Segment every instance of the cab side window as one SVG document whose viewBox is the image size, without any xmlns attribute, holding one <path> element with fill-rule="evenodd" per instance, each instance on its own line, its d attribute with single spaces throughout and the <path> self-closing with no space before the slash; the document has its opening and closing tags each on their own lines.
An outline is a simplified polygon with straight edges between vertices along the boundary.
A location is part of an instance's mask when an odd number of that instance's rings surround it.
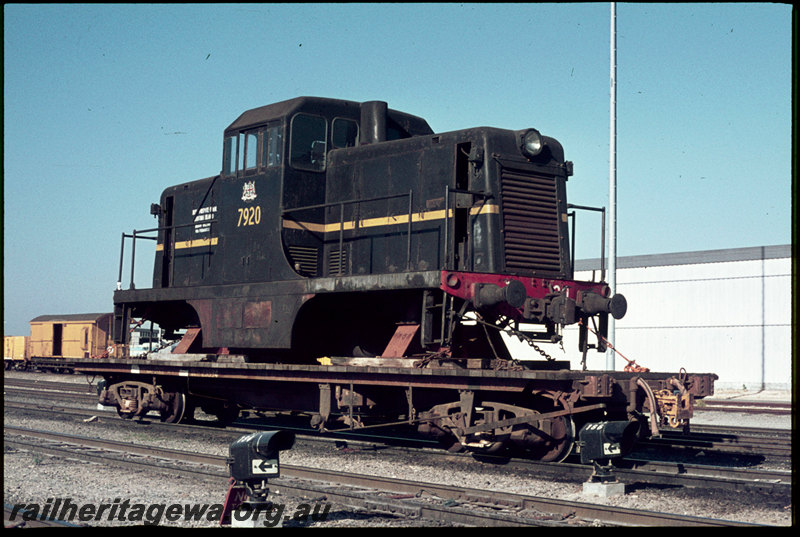
<svg viewBox="0 0 800 537">
<path fill-rule="evenodd" d="M 300 113 L 294 116 L 291 123 L 290 148 L 290 163 L 294 168 L 311 171 L 323 171 L 325 167 L 325 159 L 327 147 L 327 138 L 326 134 L 327 122 L 323 117 Z"/>
<path fill-rule="evenodd" d="M 332 136 L 331 134 L 333 148 L 341 148 L 354 147 L 358 145 L 359 137 L 359 128 L 357 122 L 349 119 L 339 118 L 334 118 L 332 125 Z"/>
<path fill-rule="evenodd" d="M 278 166 L 281 164 L 281 160 L 283 149 L 283 137 L 280 124 L 272 126 L 268 126 L 264 132 L 264 139 L 262 161 L 262 165 L 267 167 Z"/>
<path fill-rule="evenodd" d="M 282 161 L 283 143 L 282 125 L 278 123 L 261 128 L 243 132 L 225 137 L 223 147 L 223 162 L 222 175 L 234 175 L 238 173 L 252 174 L 259 170 L 267 167 L 280 166 Z"/>
<path fill-rule="evenodd" d="M 249 131 L 251 132 L 240 133 L 239 138 L 240 155 L 241 155 L 244 162 L 240 161 L 239 170 L 248 171 L 255 170 L 257 167 L 258 145 L 258 131 Z"/>
<path fill-rule="evenodd" d="M 223 146 L 223 162 L 222 175 L 232 175 L 236 173 L 237 147 L 237 136 L 229 136 L 225 138 Z"/>
</svg>

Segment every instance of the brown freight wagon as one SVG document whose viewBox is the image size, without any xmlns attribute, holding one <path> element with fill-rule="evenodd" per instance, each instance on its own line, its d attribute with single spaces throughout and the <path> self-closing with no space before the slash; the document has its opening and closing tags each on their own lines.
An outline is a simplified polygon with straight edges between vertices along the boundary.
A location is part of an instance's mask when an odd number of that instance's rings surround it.
<svg viewBox="0 0 800 537">
<path fill-rule="evenodd" d="M 87 314 L 46 315 L 37 317 L 30 321 L 31 332 L 29 349 L 31 357 L 87 358 L 103 355 L 106 351 L 110 341 L 110 333 L 111 313 L 93 313 Z"/>
</svg>

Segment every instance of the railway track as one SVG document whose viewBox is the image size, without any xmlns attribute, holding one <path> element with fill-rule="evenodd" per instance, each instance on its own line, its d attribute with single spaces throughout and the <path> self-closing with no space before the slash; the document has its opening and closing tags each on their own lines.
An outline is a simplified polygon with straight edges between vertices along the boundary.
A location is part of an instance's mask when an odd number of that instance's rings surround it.
<svg viewBox="0 0 800 537">
<path fill-rule="evenodd" d="M 687 434 L 671 431 L 661 431 L 661 437 L 647 439 L 641 443 L 643 447 L 657 448 L 664 447 L 680 448 L 696 452 L 703 451 L 734 454 L 739 453 L 753 455 L 778 457 L 789 460 L 792 454 L 791 443 L 791 431 L 776 429 L 744 429 L 725 427 L 720 427 L 701 431 L 695 430 Z"/>
<path fill-rule="evenodd" d="M 51 397 L 57 393 L 59 400 L 86 404 L 88 405 L 97 404 L 98 397 L 96 393 L 81 393 L 66 391 L 49 391 L 38 389 L 32 389 L 8 387 L 4 389 L 4 394 L 12 396 L 23 397 L 31 399 L 40 399 L 43 397 Z"/>
<path fill-rule="evenodd" d="M 38 513 L 31 512 L 24 509 L 15 509 L 12 505 L 4 503 L 4 528 L 33 528 L 56 527 L 80 527 L 80 525 L 60 520 L 50 520 Z"/>
<path fill-rule="evenodd" d="M 4 378 L 4 391 L 11 387 L 32 390 L 41 390 L 73 393 L 96 394 L 96 387 L 88 382 L 83 383 L 71 382 L 64 382 L 44 380 L 13 378 Z"/>
<path fill-rule="evenodd" d="M 385 510 L 429 520 L 474 526 L 553 526 L 566 519 L 583 520 L 589 525 L 599 521 L 611 525 L 629 525 L 668 526 L 687 525 L 704 527 L 747 525 L 736 522 L 614 507 L 484 490 L 466 488 L 287 465 L 281 465 L 282 478 L 270 481 L 271 485 L 280 487 L 283 493 L 325 495 L 328 501 L 364 508 Z M 3 431 L 6 445 L 67 457 L 78 458 L 109 465 L 123 465 L 153 470 L 154 458 L 172 463 L 171 469 L 199 477 L 226 479 L 225 457 L 65 434 L 6 426 Z M 131 455 L 147 458 L 143 460 L 132 459 Z M 187 462 L 198 466 L 189 470 Z M 170 467 L 159 463 L 160 468 Z"/>
<path fill-rule="evenodd" d="M 627 484 L 639 486 L 672 486 L 765 494 L 787 497 L 791 496 L 791 473 L 786 472 L 748 468 L 729 468 L 704 464 L 691 464 L 684 462 L 655 461 L 633 456 L 617 462 L 616 474 L 619 480 Z M 359 451 L 401 452 L 410 457 L 446 458 L 451 461 L 460 460 L 475 462 L 469 453 L 451 454 L 439 449 L 425 449 L 416 444 L 412 447 L 386 444 L 380 439 L 349 435 L 331 435 L 305 434 L 298 432 L 298 439 L 307 444 L 335 445 L 340 449 Z M 480 463 L 495 467 L 501 467 L 507 472 L 522 472 L 543 477 L 580 483 L 587 481 L 592 472 L 592 468 L 582 464 L 568 462 L 556 463 L 545 463 L 531 460 L 484 456 L 480 458 Z M 145 426 L 148 431 L 173 433 L 179 431 L 189 435 L 209 432 L 209 426 L 192 424 L 163 424 L 155 420 L 144 420 L 140 422 L 119 422 L 115 412 L 109 411 L 108 416 L 121 426 L 135 431 Z M 44 412 L 50 414 L 54 411 L 68 413 L 87 420 L 97 416 L 98 410 L 65 409 L 26 403 L 7 402 L 5 407 Z M 222 442 L 230 442 L 245 434 L 270 427 L 257 423 L 246 425 L 239 421 L 236 426 L 215 430 Z"/>
<path fill-rule="evenodd" d="M 755 414 L 765 414 L 786 415 L 792 412 L 792 403 L 788 402 L 762 401 L 743 401 L 732 399 L 728 400 L 706 400 L 698 401 L 695 411 L 718 412 L 737 412 Z"/>
<path fill-rule="evenodd" d="M 787 430 L 773 429 L 737 428 L 693 425 L 690 433 L 672 430 L 662 430 L 660 437 L 646 439 L 640 443 L 642 449 L 651 450 L 680 449 L 694 454 L 701 452 L 707 455 L 711 453 L 719 453 L 731 455 L 765 456 L 791 461 L 791 432 Z M 97 395 L 94 386 L 86 384 L 10 378 L 5 380 L 4 393 L 8 395 L 35 399 L 42 396 L 51 397 L 57 393 L 59 398 L 94 406 L 97 402 Z M 380 435 L 365 435 L 356 431 L 338 433 L 348 435 L 356 439 L 363 438 L 377 439 Z M 295 432 L 312 434 L 312 429 L 299 429 Z M 421 441 L 416 444 L 430 446 L 435 442 Z M 51 409 L 58 406 L 50 404 Z"/>
</svg>

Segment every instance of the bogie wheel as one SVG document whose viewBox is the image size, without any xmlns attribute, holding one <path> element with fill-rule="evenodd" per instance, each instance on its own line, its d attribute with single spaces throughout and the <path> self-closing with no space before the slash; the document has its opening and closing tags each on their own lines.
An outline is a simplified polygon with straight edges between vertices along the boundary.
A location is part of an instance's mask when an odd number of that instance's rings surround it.
<svg viewBox="0 0 800 537">
<path fill-rule="evenodd" d="M 569 456 L 574 448 L 576 437 L 576 431 L 574 421 L 570 415 L 563 415 L 550 420 L 548 424 L 539 421 L 539 428 L 545 429 L 535 434 L 538 440 L 526 446 L 529 456 L 543 462 L 561 462 Z M 547 398 L 542 398 L 535 403 L 536 411 L 545 414 L 563 409 L 560 405 L 554 406 L 552 400 Z M 545 435 L 544 431 L 548 431 Z"/>
<path fill-rule="evenodd" d="M 188 415 L 194 412 L 186 412 L 189 408 L 186 395 L 182 392 L 175 392 L 169 395 L 172 395 L 172 403 L 169 409 L 161 412 L 161 421 L 165 423 L 179 423 L 187 420 L 192 416 Z"/>
<path fill-rule="evenodd" d="M 540 447 L 536 449 L 536 458 L 544 462 L 561 462 L 567 458 L 571 453 L 574 447 L 576 434 L 574 422 L 571 416 L 563 416 L 554 420 L 551 424 L 551 434 L 552 440 L 549 440 Z"/>
</svg>

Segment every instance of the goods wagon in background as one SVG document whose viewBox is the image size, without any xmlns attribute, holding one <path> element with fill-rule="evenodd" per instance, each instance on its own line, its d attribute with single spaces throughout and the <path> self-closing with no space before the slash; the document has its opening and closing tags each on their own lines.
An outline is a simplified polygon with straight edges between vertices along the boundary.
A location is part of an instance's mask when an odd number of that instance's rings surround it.
<svg viewBox="0 0 800 537">
<path fill-rule="evenodd" d="M 60 368 L 68 368 L 69 359 L 107 356 L 110 339 L 111 313 L 91 313 L 87 314 L 42 315 L 30 320 L 31 332 L 28 349 L 29 360 L 39 369 Z"/>
<path fill-rule="evenodd" d="M 28 336 L 4 336 L 4 369 L 25 368 L 27 365 L 29 338 Z"/>
</svg>

